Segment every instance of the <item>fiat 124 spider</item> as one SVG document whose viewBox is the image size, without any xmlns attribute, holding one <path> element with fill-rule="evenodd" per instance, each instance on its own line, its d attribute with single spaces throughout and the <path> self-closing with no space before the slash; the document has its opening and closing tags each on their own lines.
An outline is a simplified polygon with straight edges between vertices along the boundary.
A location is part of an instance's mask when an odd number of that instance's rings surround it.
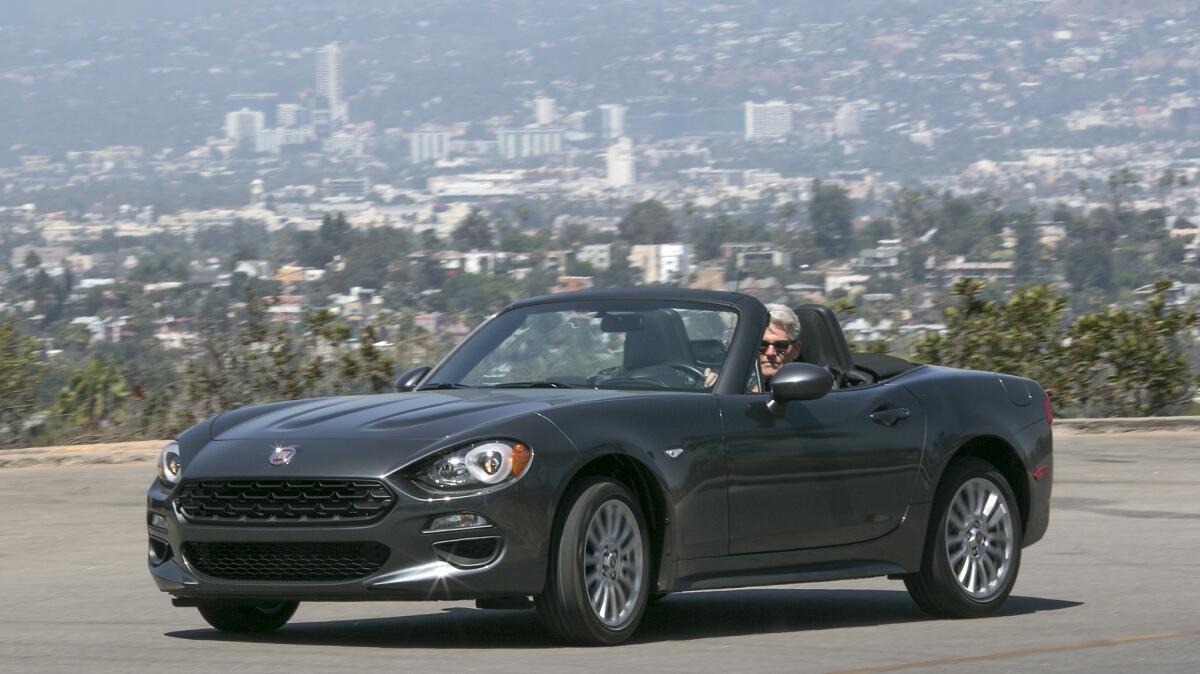
<svg viewBox="0 0 1200 674">
<path fill-rule="evenodd" d="M 476 600 L 481 607 L 533 604 L 549 632 L 574 643 L 617 644 L 635 632 L 648 603 L 668 592 L 882 576 L 902 580 L 921 609 L 941 617 L 977 617 L 995 612 L 1014 588 L 1023 548 L 1042 538 L 1048 523 L 1052 455 L 1050 403 L 1039 384 L 1019 377 L 914 364 L 894 357 L 851 353 L 833 314 L 821 305 L 800 306 L 800 358 L 778 370 L 768 387 L 759 379 L 758 356 L 769 315 L 758 299 L 734 293 L 648 289 L 570 293 L 515 302 L 485 323 L 436 366 L 415 368 L 396 379 L 397 393 L 284 401 L 226 411 L 191 427 L 163 449 L 148 497 L 149 570 L 158 587 L 223 631 L 269 631 L 285 625 L 301 601 Z"/>
</svg>

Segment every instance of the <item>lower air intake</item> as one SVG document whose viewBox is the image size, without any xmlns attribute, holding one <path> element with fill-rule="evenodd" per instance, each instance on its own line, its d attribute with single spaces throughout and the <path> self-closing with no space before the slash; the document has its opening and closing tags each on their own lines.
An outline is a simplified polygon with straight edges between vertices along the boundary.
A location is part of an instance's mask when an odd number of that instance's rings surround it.
<svg viewBox="0 0 1200 674">
<path fill-rule="evenodd" d="M 183 548 L 185 558 L 196 570 L 212 578 L 229 580 L 266 581 L 343 581 L 360 579 L 379 571 L 388 559 L 389 549 L 385 545 L 374 542 L 350 543 L 260 543 L 188 542 Z"/>
</svg>

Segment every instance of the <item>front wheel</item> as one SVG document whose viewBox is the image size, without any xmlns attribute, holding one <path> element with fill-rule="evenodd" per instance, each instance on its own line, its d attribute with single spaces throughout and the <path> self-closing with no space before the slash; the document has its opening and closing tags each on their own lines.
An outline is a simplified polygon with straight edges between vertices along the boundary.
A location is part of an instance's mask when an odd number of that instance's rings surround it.
<svg viewBox="0 0 1200 674">
<path fill-rule="evenodd" d="M 543 593 L 536 598 L 537 610 L 547 628 L 557 636 L 569 642 L 596 645 L 609 645 L 623 642 L 633 633 L 640 621 L 646 605 L 650 582 L 649 544 L 644 519 L 638 502 L 624 485 L 606 478 L 595 478 L 584 482 L 572 490 L 574 495 L 552 541 L 548 578 Z"/>
<path fill-rule="evenodd" d="M 219 630 L 231 632 L 270 632 L 279 629 L 289 621 L 297 609 L 299 602 L 244 603 L 214 600 L 200 602 L 198 609 L 202 617 L 213 627 Z"/>
<path fill-rule="evenodd" d="M 989 463 L 973 457 L 957 461 L 948 468 L 937 494 L 920 572 L 905 578 L 906 587 L 921 609 L 935 616 L 950 618 L 983 617 L 996 611 L 1008 597 L 1015 583 L 1021 556 L 1021 519 L 1012 490 L 1006 479 Z"/>
</svg>

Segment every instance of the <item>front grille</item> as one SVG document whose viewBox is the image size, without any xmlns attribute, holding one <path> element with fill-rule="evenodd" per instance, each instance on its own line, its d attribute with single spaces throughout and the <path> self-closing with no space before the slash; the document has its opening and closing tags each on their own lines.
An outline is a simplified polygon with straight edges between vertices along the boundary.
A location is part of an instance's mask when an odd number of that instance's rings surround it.
<svg viewBox="0 0 1200 674">
<path fill-rule="evenodd" d="M 383 517 L 394 504 L 393 493 L 382 483 L 375 480 L 270 480 L 249 479 L 245 480 L 200 480 L 184 481 L 175 502 L 188 522 L 199 524 L 239 524 L 326 525 L 367 523 Z"/>
<path fill-rule="evenodd" d="M 198 571 L 213 578 L 228 580 L 267 581 L 344 581 L 360 579 L 378 571 L 388 559 L 389 550 L 385 545 L 375 542 L 347 543 L 272 543 L 188 542 L 183 545 L 184 557 Z"/>
</svg>

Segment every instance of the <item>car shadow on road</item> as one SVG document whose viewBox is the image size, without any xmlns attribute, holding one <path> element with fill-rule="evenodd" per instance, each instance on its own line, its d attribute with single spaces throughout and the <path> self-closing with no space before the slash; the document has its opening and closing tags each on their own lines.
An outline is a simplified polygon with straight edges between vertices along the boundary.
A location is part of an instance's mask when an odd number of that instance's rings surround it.
<svg viewBox="0 0 1200 674">
<path fill-rule="evenodd" d="M 793 589 L 789 588 L 694 592 L 672 595 L 649 607 L 639 629 L 629 643 L 645 643 L 881 625 L 934 620 L 920 611 L 904 590 L 867 590 Z M 182 639 L 383 648 L 539 648 L 563 646 L 544 632 L 533 610 L 480 610 L 455 606 L 434 613 L 390 618 L 291 623 L 278 632 L 263 635 L 226 633 L 208 629 L 168 632 L 166 636 Z M 1012 596 L 996 617 L 1021 615 L 1076 607 L 1082 602 L 1032 597 Z"/>
</svg>

